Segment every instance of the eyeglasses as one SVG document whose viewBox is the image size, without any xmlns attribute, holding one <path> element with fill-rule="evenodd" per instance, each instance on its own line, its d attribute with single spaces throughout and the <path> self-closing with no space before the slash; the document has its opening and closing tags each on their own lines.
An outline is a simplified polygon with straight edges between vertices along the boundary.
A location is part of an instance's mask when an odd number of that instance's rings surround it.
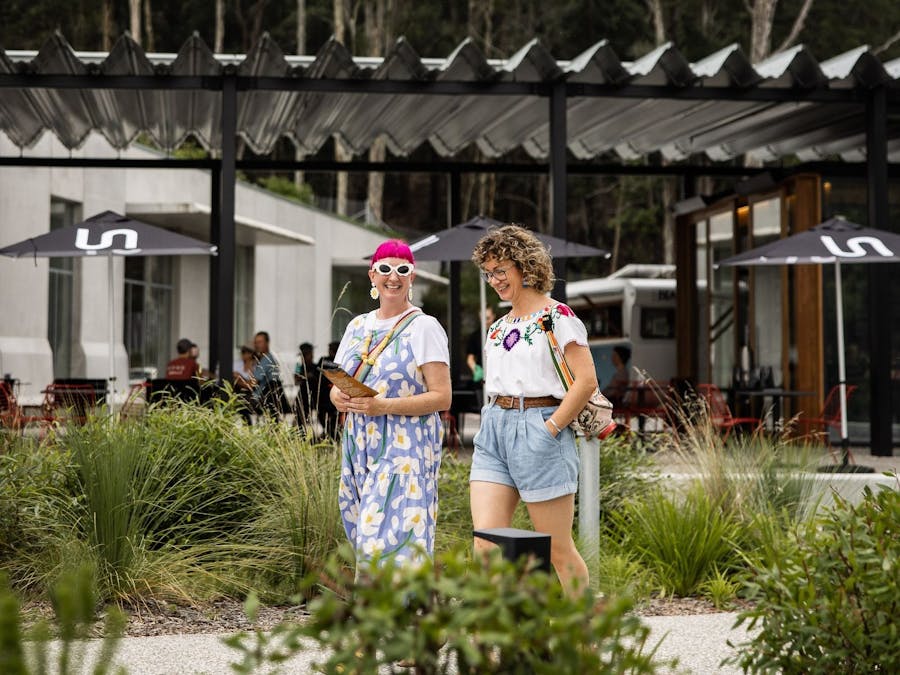
<svg viewBox="0 0 900 675">
<path fill-rule="evenodd" d="M 389 264 L 385 262 L 379 262 L 374 265 L 373 269 L 380 274 L 384 276 L 388 276 L 393 272 L 402 277 L 408 277 L 414 270 L 414 265 L 407 263 L 402 263 L 395 266 Z"/>
<path fill-rule="evenodd" d="M 481 278 L 486 282 L 490 282 L 492 278 L 502 282 L 507 278 L 507 273 L 511 266 L 507 266 L 506 268 L 496 268 L 491 271 L 482 270 L 480 273 Z"/>
</svg>

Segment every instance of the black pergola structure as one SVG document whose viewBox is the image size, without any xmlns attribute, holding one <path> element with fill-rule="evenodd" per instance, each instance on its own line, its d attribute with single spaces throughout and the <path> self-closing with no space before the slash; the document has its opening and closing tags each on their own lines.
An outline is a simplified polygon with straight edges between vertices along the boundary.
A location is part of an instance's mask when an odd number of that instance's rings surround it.
<svg viewBox="0 0 900 675">
<path fill-rule="evenodd" d="M 799 156 L 806 163 L 783 170 L 767 166 L 768 172 L 810 171 L 863 176 L 868 180 L 869 227 L 897 230 L 888 220 L 888 176 L 897 175 L 900 158 L 900 60 L 883 63 L 865 45 L 820 63 L 801 45 L 752 65 L 737 45 L 730 45 L 693 64 L 686 61 L 675 46 L 666 43 L 634 61 L 623 61 L 604 40 L 570 61 L 557 61 L 534 39 L 509 59 L 489 60 L 467 39 L 446 59 L 421 59 L 401 37 L 383 58 L 356 58 L 332 39 L 314 56 L 286 56 L 267 35 L 246 55 L 216 55 L 195 35 L 175 54 L 148 54 L 125 34 L 108 53 L 77 53 L 57 34 L 36 53 L 0 49 L 0 128 L 21 151 L 18 157 L 0 157 L 0 166 L 207 168 L 211 175 L 211 240 L 220 252 L 211 269 L 210 341 L 212 362 L 231 363 L 235 248 L 235 183 L 237 169 L 441 173 L 449 176 L 449 225 L 460 222 L 460 176 L 465 173 L 548 173 L 552 234 L 567 239 L 567 178 L 569 174 L 652 174 L 682 176 L 685 196 L 697 175 L 747 177 L 761 170 L 725 163 L 746 156 L 768 162 Z M 891 265 L 870 269 L 870 322 L 872 449 L 890 455 L 892 427 L 890 317 L 883 290 L 891 288 Z M 123 149 L 142 133 L 168 152 L 192 135 L 208 148 L 215 160 L 27 157 L 24 150 L 49 130 L 69 149 L 76 149 L 92 131 L 102 134 L 114 148 Z M 335 135 L 357 156 L 383 136 L 393 157 L 403 157 L 427 142 L 444 160 L 422 163 L 394 159 L 383 162 L 237 160 L 238 135 L 259 155 L 267 155 L 278 140 L 288 136 L 303 154 L 313 154 Z M 489 162 L 461 162 L 451 158 L 474 143 Z M 508 152 L 522 148 L 534 163 L 503 161 Z M 458 285 L 451 283 L 451 306 L 459 306 Z M 459 339 L 459 325 L 451 321 L 451 339 Z"/>
</svg>

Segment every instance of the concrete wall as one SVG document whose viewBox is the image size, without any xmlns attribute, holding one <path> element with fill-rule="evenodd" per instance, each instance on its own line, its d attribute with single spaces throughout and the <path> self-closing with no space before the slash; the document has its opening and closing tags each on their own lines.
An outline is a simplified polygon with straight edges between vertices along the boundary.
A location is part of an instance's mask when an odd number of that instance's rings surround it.
<svg viewBox="0 0 900 675">
<path fill-rule="evenodd" d="M 236 212 L 239 217 L 260 221 L 316 240 L 314 246 L 288 240 L 283 244 L 255 246 L 254 313 L 256 329 L 271 333 L 273 351 L 283 363 L 287 382 L 297 356 L 297 343 L 307 341 L 314 343 L 317 354 L 325 354 L 331 334 L 332 264 L 335 259 L 364 259 L 384 237 L 320 211 L 296 203 L 240 182 L 236 189 Z M 201 170 L 0 168 L 0 247 L 49 231 L 51 196 L 82 204 L 84 218 L 108 209 L 125 214 L 127 204 L 195 204 L 210 207 L 210 173 Z M 53 379 L 51 350 L 47 339 L 49 274 L 47 259 L 13 259 L 0 257 L 0 366 L 0 374 L 9 373 L 22 381 L 21 398 L 26 403 L 40 402 L 40 390 Z M 128 358 L 123 344 L 124 262 L 114 258 L 113 276 L 115 296 L 113 316 L 108 309 L 108 272 L 106 259 L 81 259 L 76 261 L 76 335 L 73 347 L 73 377 L 107 378 L 109 371 L 109 326 L 113 321 L 115 365 L 120 391 L 126 389 Z M 209 355 L 209 261 L 198 256 L 183 256 L 174 265 L 173 341 L 184 335 L 197 342 L 203 356 Z M 117 155 L 100 136 L 93 133 L 73 156 L 112 157 Z M 24 154 L 42 157 L 70 155 L 48 134 Z M 17 156 L 20 152 L 0 133 L 0 154 Z M 153 152 L 135 146 L 122 155 L 129 157 L 155 157 Z"/>
</svg>

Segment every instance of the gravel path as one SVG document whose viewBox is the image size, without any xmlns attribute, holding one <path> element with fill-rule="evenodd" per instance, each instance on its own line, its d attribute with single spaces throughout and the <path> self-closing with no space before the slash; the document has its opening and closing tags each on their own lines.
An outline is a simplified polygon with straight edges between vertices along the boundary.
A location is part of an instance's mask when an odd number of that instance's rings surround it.
<svg viewBox="0 0 900 675">
<path fill-rule="evenodd" d="M 726 641 L 743 642 L 747 635 L 743 628 L 732 629 L 737 613 L 716 613 L 695 615 L 643 617 L 651 629 L 650 645 L 663 640 L 657 652 L 660 658 L 679 658 L 679 668 L 673 672 L 706 675 L 712 673 L 729 675 L 740 673 L 736 667 L 719 667 L 720 662 L 733 653 Z M 118 650 L 115 665 L 124 667 L 133 675 L 223 674 L 232 672 L 230 664 L 238 659 L 238 653 L 223 644 L 221 634 L 194 634 L 123 638 Z M 301 652 L 283 666 L 280 672 L 289 674 L 312 673 L 312 663 L 321 658 L 321 652 L 311 650 Z M 92 641 L 85 646 L 81 655 L 82 670 L 77 672 L 87 675 L 91 672 L 99 644 Z"/>
</svg>

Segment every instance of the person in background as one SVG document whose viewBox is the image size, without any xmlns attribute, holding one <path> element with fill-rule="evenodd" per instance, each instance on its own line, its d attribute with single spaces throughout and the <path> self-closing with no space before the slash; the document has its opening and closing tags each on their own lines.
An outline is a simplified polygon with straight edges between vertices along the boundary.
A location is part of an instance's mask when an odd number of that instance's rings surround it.
<svg viewBox="0 0 900 675">
<path fill-rule="evenodd" d="M 611 356 L 611 362 L 615 370 L 613 376 L 603 389 L 602 392 L 616 408 L 622 406 L 627 393 L 630 379 L 627 365 L 631 356 L 631 349 L 623 345 L 618 345 L 613 348 Z"/>
<path fill-rule="evenodd" d="M 336 438 L 338 427 L 339 414 L 331 399 L 330 394 L 332 383 L 325 377 L 321 375 L 321 370 L 325 361 L 331 362 L 335 360 L 340 342 L 333 341 L 328 344 L 328 356 L 320 358 L 316 364 L 319 371 L 317 386 L 318 392 L 316 400 L 317 416 L 324 433 L 329 438 Z"/>
<path fill-rule="evenodd" d="M 472 380 L 473 384 L 476 388 L 480 388 L 484 378 L 482 358 L 482 348 L 487 328 L 491 326 L 495 320 L 495 312 L 492 306 L 488 305 L 485 309 L 485 324 L 479 329 L 477 329 L 470 335 L 467 346 L 466 363 L 472 373 Z"/>
<path fill-rule="evenodd" d="M 241 400 L 240 413 L 243 419 L 248 425 L 252 423 L 252 415 L 254 407 L 252 401 L 252 396 L 255 385 L 253 373 L 257 363 L 256 355 L 253 349 L 243 344 L 240 348 L 240 360 L 235 363 L 232 376 L 235 391 Z"/>
<path fill-rule="evenodd" d="M 215 379 L 215 373 L 208 369 L 203 369 L 200 360 L 200 353 L 199 346 L 195 343 L 192 342 L 189 354 L 190 358 L 193 359 L 197 366 L 199 373 L 197 377 L 205 382 Z"/>
<path fill-rule="evenodd" d="M 472 258 L 499 298 L 512 306 L 510 312 L 490 326 L 484 347 L 486 400 L 479 432 L 475 435 L 470 477 L 470 500 L 474 529 L 509 527 L 519 500 L 524 501 L 535 530 L 551 535 L 551 562 L 567 594 L 583 593 L 588 587 L 589 571 L 575 545 L 572 534 L 579 465 L 579 455 L 570 424 L 585 405 L 598 384 L 584 325 L 569 307 L 547 296 L 554 284 L 552 260 L 544 245 L 528 230 L 513 224 L 492 229 L 477 243 Z M 575 378 L 567 392 L 552 360 L 549 341 L 544 329 L 549 324 Z M 485 551 L 494 545 L 478 537 L 475 541 L 476 551 Z"/>
<path fill-rule="evenodd" d="M 347 537 L 356 550 L 358 562 L 378 555 L 402 562 L 433 554 L 438 498 L 437 485 L 441 456 L 443 428 L 439 413 L 449 407 L 452 395 L 447 335 L 438 321 L 411 304 L 411 288 L 415 278 L 413 253 L 404 241 L 388 240 L 375 249 L 370 270 L 371 297 L 379 302 L 377 309 L 354 318 L 347 327 L 334 360 L 349 373 L 379 393 L 373 397 L 351 397 L 336 387 L 331 388 L 331 399 L 337 410 L 347 414 L 342 436 L 342 465 L 338 501 Z"/>
<path fill-rule="evenodd" d="M 311 415 L 317 404 L 319 371 L 314 359 L 314 349 L 312 343 L 304 342 L 299 345 L 299 352 L 300 356 L 294 370 L 294 382 L 298 389 L 295 404 L 295 413 L 297 424 L 302 427 L 311 420 Z"/>
<path fill-rule="evenodd" d="M 255 408 L 260 413 L 266 413 L 275 418 L 287 411 L 287 404 L 280 376 L 280 371 L 278 363 L 270 351 L 270 337 L 266 331 L 259 331 L 254 337 L 254 349 L 256 353 L 257 363 L 253 371 L 254 387 L 252 395 Z"/>
<path fill-rule="evenodd" d="M 254 350 L 245 344 L 240 347 L 240 359 L 234 363 L 232 376 L 234 381 L 235 388 L 250 391 L 253 389 L 253 371 L 256 365 L 256 358 Z"/>
<path fill-rule="evenodd" d="M 191 357 L 190 353 L 193 345 L 192 341 L 186 338 L 181 338 L 176 345 L 177 357 L 169 361 L 166 368 L 166 379 L 171 380 L 186 381 L 200 376 L 201 370 L 197 361 Z"/>
</svg>

